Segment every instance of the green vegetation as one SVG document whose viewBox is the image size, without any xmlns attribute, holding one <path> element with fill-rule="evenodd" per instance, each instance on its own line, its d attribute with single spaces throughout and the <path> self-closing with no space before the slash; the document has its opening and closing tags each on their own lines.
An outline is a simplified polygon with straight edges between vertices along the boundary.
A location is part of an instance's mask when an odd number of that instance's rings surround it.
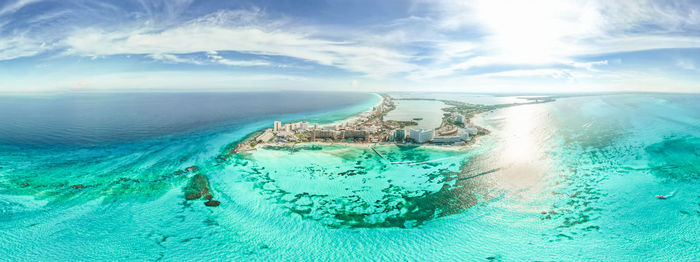
<svg viewBox="0 0 700 262">
<path fill-rule="evenodd" d="M 404 121 L 390 120 L 384 121 L 399 128 L 403 128 L 409 126 L 414 126 L 418 125 L 418 123 L 414 121 Z"/>
<path fill-rule="evenodd" d="M 458 113 L 463 115 L 466 119 L 470 119 L 477 114 L 498 109 L 518 105 L 520 105 L 515 103 L 511 104 L 487 105 L 471 104 L 457 101 L 445 100 L 441 101 L 450 107 L 443 109 L 444 111 L 452 113 Z"/>
</svg>

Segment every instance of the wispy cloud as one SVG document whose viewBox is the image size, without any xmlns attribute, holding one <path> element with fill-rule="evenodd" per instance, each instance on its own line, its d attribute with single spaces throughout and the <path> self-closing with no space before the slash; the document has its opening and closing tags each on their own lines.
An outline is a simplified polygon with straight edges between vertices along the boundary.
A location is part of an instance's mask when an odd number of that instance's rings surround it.
<svg viewBox="0 0 700 262">
<path fill-rule="evenodd" d="M 697 70 L 697 69 L 694 62 L 691 60 L 689 59 L 680 58 L 676 59 L 676 65 L 680 68 L 687 70 Z"/>
<path fill-rule="evenodd" d="M 190 21 L 179 26 L 165 29 L 145 28 L 122 29 L 118 31 L 109 31 L 98 28 L 89 28 L 76 31 L 64 40 L 68 54 L 84 56 L 100 56 L 120 54 L 182 54 L 211 51 L 234 51 L 248 54 L 286 56 L 314 62 L 323 65 L 331 66 L 375 76 L 380 76 L 412 70 L 415 66 L 406 62 L 407 56 L 390 49 L 349 41 L 333 41 L 316 38 L 285 28 L 274 21 L 270 22 L 259 12 L 235 11 L 237 12 L 220 12 Z M 230 65 L 254 65 L 249 63 L 219 59 L 220 63 Z"/>
<path fill-rule="evenodd" d="M 526 66 L 560 64 L 580 65 L 576 57 L 591 55 L 671 48 L 700 48 L 700 8 L 689 1 L 679 1 L 673 4 L 656 1 L 559 1 L 555 0 L 523 1 L 480 0 L 475 1 L 443 0 L 434 5 L 435 14 L 435 28 L 448 35 L 458 35 L 470 30 L 476 32 L 473 41 L 477 46 L 471 51 L 479 55 L 455 60 L 447 54 L 444 60 L 451 60 L 432 72 L 420 72 L 420 76 L 443 76 L 475 67 L 518 64 Z M 585 69 L 593 69 L 586 65 Z"/>
<path fill-rule="evenodd" d="M 128 0 L 113 2 L 87 1 L 52 1 L 50 5 L 38 0 L 11 0 L 0 6 L 0 66 L 12 69 L 14 59 L 32 57 L 44 61 L 48 56 L 66 60 L 88 57 L 105 63 L 144 63 L 141 58 L 124 62 L 124 57 L 149 58 L 149 70 L 207 70 L 215 68 L 266 76 L 281 76 L 280 72 L 328 83 L 327 72 L 347 84 L 358 78 L 364 87 L 388 85 L 392 88 L 408 86 L 428 86 L 435 89 L 450 88 L 473 81 L 482 86 L 504 87 L 522 81 L 537 86 L 530 81 L 558 81 L 559 85 L 580 81 L 595 86 L 595 79 L 609 79 L 617 74 L 620 79 L 632 80 L 623 70 L 636 70 L 661 75 L 695 70 L 700 57 L 692 56 L 679 59 L 671 55 L 663 62 L 650 59 L 630 59 L 635 65 L 622 64 L 620 56 L 635 51 L 634 56 L 644 56 L 646 51 L 672 49 L 700 49 L 700 4 L 691 0 L 668 2 L 648 0 L 628 1 L 578 0 L 545 0 L 523 1 L 487 0 L 466 1 L 456 0 L 414 0 L 409 5 L 392 3 L 395 7 L 380 11 L 370 7 L 347 11 L 347 16 L 328 16 L 329 9 L 308 13 L 309 9 L 325 7 L 311 2 L 299 3 L 300 7 L 255 7 L 255 3 L 243 4 L 236 2 L 201 2 L 190 0 Z M 112 70 L 129 70 L 129 66 L 99 67 L 101 74 Z M 685 80 L 698 79 L 686 73 Z M 658 79 L 675 79 L 665 75 Z M 133 77 L 146 77 L 146 72 Z"/>
<path fill-rule="evenodd" d="M 573 77 L 571 70 L 565 69 L 533 69 L 531 70 L 512 70 L 490 73 L 475 75 L 475 77 L 487 78 L 508 77 L 536 77 L 541 76 L 550 77 L 558 79 L 563 78 L 569 78 L 569 79 Z"/>
<path fill-rule="evenodd" d="M 27 37 L 23 35 L 18 35 L 13 37 L 7 38 L 0 38 L 0 60 L 8 60 L 17 58 L 22 57 L 33 56 L 41 53 L 52 48 L 52 46 L 48 45 L 40 40 Z"/>
<path fill-rule="evenodd" d="M 151 54 L 147 56 L 153 59 L 166 62 L 179 63 L 186 63 L 200 65 L 204 64 L 202 62 L 195 59 L 184 58 L 171 54 L 155 53 L 157 54 Z"/>
<path fill-rule="evenodd" d="M 207 55 L 213 62 L 221 64 L 231 66 L 269 66 L 273 64 L 269 62 L 262 60 L 233 60 L 225 58 L 220 55 L 219 55 L 214 51 L 209 51 L 208 53 L 207 51 Z"/>
<path fill-rule="evenodd" d="M 16 0 L 14 1 L 10 0 L 0 7 L 0 16 L 7 14 L 13 13 L 28 5 L 41 1 L 39 0 Z"/>
</svg>

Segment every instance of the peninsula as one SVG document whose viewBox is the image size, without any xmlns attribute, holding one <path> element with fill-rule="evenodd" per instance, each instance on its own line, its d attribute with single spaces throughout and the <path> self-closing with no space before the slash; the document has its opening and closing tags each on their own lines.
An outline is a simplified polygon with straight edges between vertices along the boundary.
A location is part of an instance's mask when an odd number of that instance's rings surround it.
<svg viewBox="0 0 700 262">
<path fill-rule="evenodd" d="M 322 143 L 389 143 L 411 145 L 419 145 L 428 144 L 442 146 L 465 146 L 479 136 L 489 134 L 488 130 L 472 124 L 471 119 L 477 114 L 501 108 L 519 105 L 550 102 L 555 100 L 549 97 L 525 98 L 529 102 L 491 105 L 472 104 L 458 101 L 420 98 L 409 98 L 397 99 L 382 93 L 382 101 L 367 112 L 362 113 L 358 116 L 338 123 L 322 125 L 305 121 L 286 123 L 274 120 L 273 127 L 256 132 L 237 144 L 231 150 L 227 150 L 230 154 L 254 149 L 258 146 L 271 144 L 282 145 L 290 145 L 307 142 Z M 411 127 L 416 125 L 416 121 L 400 121 L 384 119 L 388 112 L 396 109 L 395 100 L 430 100 L 443 102 L 448 107 L 442 108 L 443 113 L 442 122 L 438 128 L 427 130 Z M 416 116 L 413 120 L 423 120 Z"/>
</svg>

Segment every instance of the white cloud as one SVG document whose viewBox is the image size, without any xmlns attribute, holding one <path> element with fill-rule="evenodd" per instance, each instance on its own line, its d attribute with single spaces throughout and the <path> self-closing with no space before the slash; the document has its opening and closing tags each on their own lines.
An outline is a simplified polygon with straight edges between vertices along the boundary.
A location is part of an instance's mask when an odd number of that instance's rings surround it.
<svg viewBox="0 0 700 262">
<path fill-rule="evenodd" d="M 15 0 L 17 1 L 12 1 L 5 4 L 5 5 L 0 7 L 0 16 L 13 13 L 30 4 L 32 4 L 40 1 L 38 0 Z"/>
<path fill-rule="evenodd" d="M 494 0 L 461 1 L 457 0 L 442 0 L 437 3 L 441 25 L 450 30 L 464 28 L 479 29 L 484 33 L 482 46 L 489 51 L 499 54 L 520 57 L 531 57 L 536 59 L 540 57 L 581 55 L 599 53 L 632 51 L 674 47 L 700 47 L 700 37 L 686 35 L 687 30 L 700 30 L 700 10 L 689 1 L 679 1 L 672 3 L 648 0 L 636 1 L 572 1 L 550 0 L 520 1 Z M 644 39 L 651 39 L 656 41 L 638 41 Z M 607 44 L 614 44 L 612 51 Z"/>
<path fill-rule="evenodd" d="M 169 63 L 185 63 L 199 65 L 203 65 L 209 63 L 220 64 L 230 66 L 269 66 L 274 65 L 268 61 L 260 60 L 233 60 L 225 58 L 218 54 L 214 51 L 207 51 L 206 54 L 209 59 L 208 61 L 195 59 L 194 58 L 184 57 L 172 54 L 159 53 L 147 55 L 152 59 Z"/>
<path fill-rule="evenodd" d="M 425 78 L 446 76 L 476 67 L 500 65 L 523 66 L 547 66 L 555 64 L 565 65 L 595 71 L 594 66 L 603 65 L 578 62 L 577 57 L 591 55 L 672 48 L 700 48 L 700 36 L 686 33 L 700 30 L 700 10 L 687 1 L 680 1 L 674 4 L 656 1 L 573 1 L 549 0 L 521 1 L 491 0 L 463 1 L 459 0 L 423 1 L 429 6 L 434 5 L 437 12 L 435 29 L 441 31 L 446 35 L 454 36 L 467 32 L 476 32 L 474 39 L 475 47 L 469 51 L 474 56 L 458 57 L 448 53 L 441 54 L 440 63 L 425 71 L 416 73 L 412 78 Z"/>
<path fill-rule="evenodd" d="M 0 60 L 8 60 L 22 57 L 33 56 L 41 53 L 52 48 L 51 46 L 39 40 L 31 38 L 26 37 L 22 35 L 6 38 L 0 38 Z"/>
<path fill-rule="evenodd" d="M 213 62 L 225 65 L 232 66 L 269 66 L 273 64 L 269 62 L 262 60 L 233 60 L 227 59 L 219 55 L 218 55 L 216 51 L 209 51 L 208 50 L 207 55 Z"/>
<path fill-rule="evenodd" d="M 679 58 L 677 59 L 676 60 L 676 66 L 678 66 L 680 68 L 687 70 L 695 70 L 697 69 L 694 62 L 691 60 L 689 59 Z"/>
<path fill-rule="evenodd" d="M 96 28 L 85 29 L 74 32 L 63 42 L 68 48 L 68 54 L 87 56 L 96 56 L 120 54 L 181 54 L 210 51 L 233 51 L 250 54 L 287 56 L 314 62 L 323 65 L 338 67 L 353 72 L 359 72 L 374 76 L 381 76 L 413 70 L 417 67 L 407 62 L 407 56 L 387 48 L 346 41 L 332 41 L 320 39 L 281 28 L 270 28 L 268 23 L 256 13 L 218 12 L 218 13 L 194 20 L 179 26 L 162 30 L 144 29 L 137 29 L 117 31 L 108 31 Z M 219 60 L 225 64 L 252 65 L 241 61 L 233 61 Z M 251 22 L 252 18 L 260 21 Z M 260 65 L 259 61 L 254 63 Z"/>
<path fill-rule="evenodd" d="M 223 58 L 216 60 L 216 61 L 221 64 L 231 66 L 268 66 L 272 65 L 271 63 L 266 61 L 260 60 L 232 60 Z"/>
<path fill-rule="evenodd" d="M 525 58 L 521 58 L 501 55 L 502 56 L 476 56 L 470 57 L 461 62 L 449 65 L 442 68 L 425 70 L 417 73 L 409 77 L 412 79 L 425 79 L 448 76 L 478 67 L 493 66 L 495 65 L 500 66 L 551 66 L 555 65 L 564 66 L 569 66 L 581 69 L 586 69 L 590 71 L 597 71 L 592 67 L 595 65 L 606 65 L 608 61 L 588 62 L 577 62 L 568 59 L 544 58 L 533 61 Z"/>
<path fill-rule="evenodd" d="M 572 78 L 571 70 L 563 69 L 535 69 L 527 70 L 523 69 L 521 70 L 513 70 L 490 73 L 475 75 L 475 77 L 487 78 L 502 77 L 526 77 L 545 76 L 555 78 L 557 79 L 562 78 Z"/>
<path fill-rule="evenodd" d="M 199 61 L 192 59 L 182 58 L 172 54 L 155 53 L 157 54 L 153 54 L 147 55 L 152 59 L 166 62 L 181 63 L 187 63 L 199 65 L 204 64 L 200 61 Z"/>
<path fill-rule="evenodd" d="M 603 61 L 583 62 L 571 62 L 570 65 L 576 68 L 586 69 L 587 70 L 593 72 L 599 72 L 600 70 L 594 68 L 594 66 L 599 66 L 608 65 L 608 61 L 606 60 L 601 60 Z"/>
<path fill-rule="evenodd" d="M 508 86 L 520 79 L 552 79 L 564 82 L 615 75 L 611 68 L 619 68 L 619 59 L 596 61 L 580 58 L 614 53 L 671 48 L 700 48 L 700 19 L 698 6 L 682 0 L 671 3 L 647 0 L 632 1 L 574 0 L 570 1 L 552 0 L 517 1 L 491 0 L 464 1 L 460 0 L 419 1 L 418 10 L 406 17 L 365 26 L 313 23 L 324 19 L 296 19 L 285 16 L 272 18 L 261 9 L 215 12 L 192 18 L 197 11 L 187 10 L 192 0 L 162 1 L 143 1 L 141 11 L 133 13 L 120 9 L 119 5 L 99 3 L 90 8 L 61 10 L 39 14 L 22 22 L 38 24 L 30 28 L 0 29 L 0 61 L 55 51 L 65 55 L 92 57 L 138 54 L 163 62 L 238 67 L 285 67 L 276 58 L 295 63 L 297 59 L 317 64 L 363 74 L 369 78 L 353 74 L 338 85 L 346 86 L 358 77 L 362 88 L 381 85 L 380 80 L 402 85 L 410 82 L 443 89 L 441 82 L 453 86 L 473 81 L 481 85 Z M 107 13 L 125 15 L 108 21 L 126 21 L 114 24 L 99 23 L 74 25 L 48 22 L 63 17 L 82 17 L 84 11 L 86 17 L 100 17 Z M 17 26 L 1 14 L 12 14 L 37 0 L 14 0 L 0 7 L 0 25 Z M 687 69 L 696 68 L 692 60 L 677 60 L 676 67 Z M 323 81 L 329 81 L 309 70 L 308 75 Z M 89 81 L 89 83 L 104 83 L 109 81 Z M 241 55 L 226 55 L 234 52 Z"/>
</svg>

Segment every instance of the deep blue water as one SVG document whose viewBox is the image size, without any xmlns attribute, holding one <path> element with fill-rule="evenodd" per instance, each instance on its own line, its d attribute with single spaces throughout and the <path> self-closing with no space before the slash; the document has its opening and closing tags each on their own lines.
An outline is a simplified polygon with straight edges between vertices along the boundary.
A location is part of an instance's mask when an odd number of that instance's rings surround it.
<svg viewBox="0 0 700 262">
<path fill-rule="evenodd" d="M 250 92 L 246 93 L 84 93 L 42 96 L 0 96 L 0 113 L 0 144 L 15 145 L 49 146 L 66 145 L 94 145 L 132 141 L 182 133 L 208 132 L 221 127 L 232 129 L 257 121 L 293 114 L 312 115 L 347 108 L 362 103 L 368 99 L 368 94 L 359 93 L 316 92 Z"/>
<path fill-rule="evenodd" d="M 261 128 L 272 126 L 272 120 L 333 122 L 369 109 L 380 100 L 372 94 L 292 93 L 207 94 L 161 94 L 85 95 L 32 98 L 3 98 L 2 109 L 24 108 L 1 117 L 15 126 L 2 128 L 4 142 L 0 144 L 0 258 L 12 261 L 139 260 L 334 261 L 698 261 L 700 255 L 700 95 L 634 94 L 561 98 L 555 102 L 506 108 L 477 116 L 473 122 L 492 131 L 466 151 L 386 146 L 376 147 L 397 162 L 405 160 L 432 161 L 418 165 L 389 163 L 364 147 L 327 146 L 321 150 L 286 150 L 273 147 L 236 155 L 223 162 L 216 160 L 226 146 Z M 202 200 L 185 201 L 183 189 L 195 174 L 208 176 L 215 199 L 222 202 L 218 208 L 205 207 Z M 182 172 L 193 164 L 200 168 L 194 172 Z M 657 194 L 671 195 L 666 201 L 655 198 Z M 473 102 L 473 96 L 465 95 L 458 98 Z"/>
</svg>

